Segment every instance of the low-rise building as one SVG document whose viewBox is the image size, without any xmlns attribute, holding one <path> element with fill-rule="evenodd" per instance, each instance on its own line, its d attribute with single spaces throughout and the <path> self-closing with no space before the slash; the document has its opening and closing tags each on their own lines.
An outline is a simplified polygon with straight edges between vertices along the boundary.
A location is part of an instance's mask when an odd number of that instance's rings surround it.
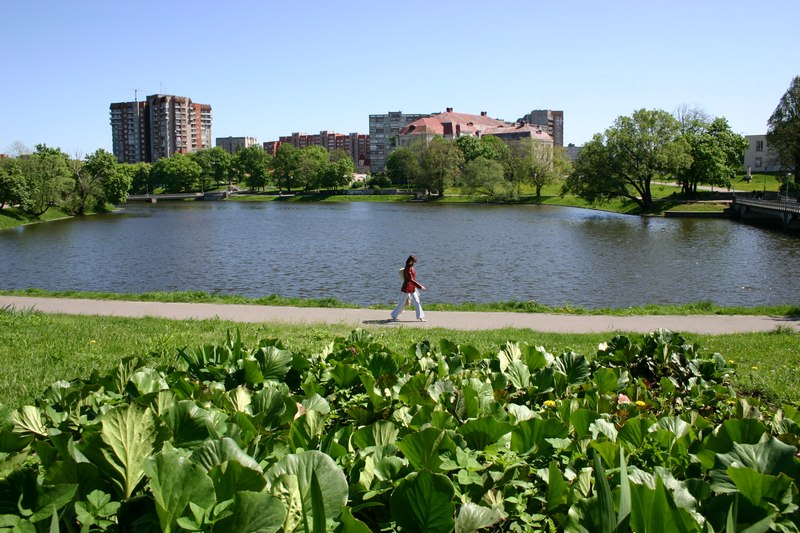
<svg viewBox="0 0 800 533">
<path fill-rule="evenodd" d="M 523 122 L 510 123 L 502 120 L 489 117 L 487 112 L 482 112 L 478 115 L 453 112 L 453 108 L 447 108 L 445 112 L 416 120 L 401 129 L 397 138 L 397 146 L 407 146 L 414 142 L 421 141 L 427 144 L 432 139 L 437 136 L 452 140 L 467 136 L 479 137 L 487 135 L 496 136 L 511 146 L 516 145 L 526 139 L 543 143 L 552 147 L 554 143 L 552 136 L 538 125 L 534 125 Z"/>
<path fill-rule="evenodd" d="M 397 147 L 397 138 L 401 129 L 407 125 L 419 119 L 432 116 L 432 114 L 405 114 L 401 111 L 382 114 L 373 114 L 369 116 L 369 155 L 370 169 L 373 174 L 385 172 L 386 157 Z"/>
<path fill-rule="evenodd" d="M 769 149 L 765 133 L 760 135 L 746 135 L 745 138 L 749 144 L 745 151 L 743 164 L 745 173 L 758 172 L 777 172 L 782 170 L 782 167 L 778 161 L 775 153 Z"/>
<path fill-rule="evenodd" d="M 231 136 L 227 137 L 217 137 L 215 143 L 217 147 L 222 147 L 227 153 L 233 154 L 237 152 L 238 150 L 247 148 L 258 144 L 257 138 L 251 137 L 234 137 Z"/>
</svg>

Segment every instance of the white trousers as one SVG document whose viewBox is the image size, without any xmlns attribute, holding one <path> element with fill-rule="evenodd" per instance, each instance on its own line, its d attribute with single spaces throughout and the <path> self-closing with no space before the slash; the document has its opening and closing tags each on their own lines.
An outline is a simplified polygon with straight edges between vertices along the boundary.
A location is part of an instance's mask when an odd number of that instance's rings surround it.
<svg viewBox="0 0 800 533">
<path fill-rule="evenodd" d="M 409 293 L 401 292 L 401 297 L 396 308 L 392 311 L 391 316 L 394 320 L 398 317 L 404 308 L 407 297 L 411 296 L 412 304 L 414 305 L 417 319 L 423 319 L 425 315 L 421 305 L 419 294 L 419 290 L 415 289 L 414 293 Z"/>
</svg>

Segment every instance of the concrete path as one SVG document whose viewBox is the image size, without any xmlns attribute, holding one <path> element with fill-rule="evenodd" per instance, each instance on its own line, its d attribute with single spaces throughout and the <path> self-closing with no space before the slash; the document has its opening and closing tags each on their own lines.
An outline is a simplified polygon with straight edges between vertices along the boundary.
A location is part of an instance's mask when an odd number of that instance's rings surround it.
<svg viewBox="0 0 800 533">
<path fill-rule="evenodd" d="M 353 327 L 385 327 L 442 328 L 458 330 L 482 330 L 508 328 L 518 328 L 557 333 L 629 332 L 644 333 L 664 328 L 681 333 L 723 334 L 772 331 L 779 327 L 787 327 L 800 331 L 800 318 L 737 315 L 733 316 L 703 315 L 677 316 L 648 316 L 566 315 L 538 313 L 480 312 L 456 312 L 426 311 L 427 322 L 416 322 L 413 310 L 406 310 L 396 322 L 389 320 L 390 310 L 304 308 L 230 304 L 169 303 L 7 296 L 0 296 L 0 308 L 31 309 L 47 313 L 56 313 L 129 317 L 156 317 L 172 319 L 217 319 L 238 322 L 262 322 L 308 324 L 318 323 L 347 325 Z"/>
</svg>

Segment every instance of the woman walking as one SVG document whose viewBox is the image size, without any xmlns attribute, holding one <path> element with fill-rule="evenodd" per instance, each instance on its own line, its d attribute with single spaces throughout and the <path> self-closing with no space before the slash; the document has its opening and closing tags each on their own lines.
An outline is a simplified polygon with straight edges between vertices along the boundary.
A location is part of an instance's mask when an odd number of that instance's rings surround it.
<svg viewBox="0 0 800 533">
<path fill-rule="evenodd" d="M 412 299 L 415 308 L 417 320 L 422 322 L 426 321 L 424 312 L 422 308 L 419 296 L 419 290 L 427 290 L 424 286 L 416 281 L 416 273 L 413 265 L 416 263 L 416 257 L 411 254 L 406 261 L 405 267 L 403 271 L 403 283 L 401 289 L 402 294 L 397 306 L 391 314 L 391 319 L 395 321 L 402 311 L 408 297 Z"/>
</svg>

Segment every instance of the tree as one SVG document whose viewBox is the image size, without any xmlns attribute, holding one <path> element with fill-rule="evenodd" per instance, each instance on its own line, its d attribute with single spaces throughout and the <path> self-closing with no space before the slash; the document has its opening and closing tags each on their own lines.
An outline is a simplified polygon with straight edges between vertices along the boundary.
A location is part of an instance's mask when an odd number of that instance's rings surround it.
<svg viewBox="0 0 800 533">
<path fill-rule="evenodd" d="M 512 182 L 516 184 L 518 196 L 520 183 L 528 183 L 534 186 L 536 197 L 540 199 L 542 188 L 546 185 L 552 184 L 569 174 L 572 164 L 567 160 L 562 148 L 531 139 L 523 139 L 511 148 L 511 165 L 513 176 Z"/>
<path fill-rule="evenodd" d="M 300 150 L 289 144 L 281 144 L 276 153 L 271 163 L 273 171 L 273 178 L 280 191 L 285 189 L 290 193 L 293 188 L 297 188 L 300 184 L 299 178 L 297 172 L 300 156 Z"/>
<path fill-rule="evenodd" d="M 484 195 L 492 199 L 505 199 L 512 196 L 512 188 L 510 183 L 505 179 L 503 166 L 500 162 L 480 156 L 466 163 L 463 173 L 462 180 L 462 185 L 465 191 L 469 194 L 475 194 Z"/>
<path fill-rule="evenodd" d="M 351 156 L 345 151 L 340 149 L 332 151 L 329 155 L 329 161 L 324 170 L 322 178 L 322 187 L 336 190 L 339 187 L 345 187 L 350 184 L 355 173 L 355 165 Z"/>
<path fill-rule="evenodd" d="M 69 210 L 76 215 L 82 215 L 98 207 L 102 208 L 107 201 L 117 203 L 124 200 L 130 187 L 130 181 L 125 179 L 119 181 L 115 187 L 108 187 L 114 198 L 107 199 L 104 182 L 115 179 L 118 164 L 114 156 L 100 148 L 94 153 L 88 156 L 84 162 L 77 156 L 68 162 L 74 182 L 74 193 L 71 198 Z"/>
<path fill-rule="evenodd" d="M 444 197 L 446 187 L 450 186 L 460 177 L 463 155 L 454 142 L 448 140 L 436 135 L 424 151 L 422 162 L 422 175 L 420 184 L 437 191 L 439 197 Z"/>
<path fill-rule="evenodd" d="M 4 158 L 0 160 L 0 209 L 10 206 L 18 206 L 22 211 L 26 211 L 29 207 L 30 197 L 26 180 L 19 163 L 15 158 Z"/>
<path fill-rule="evenodd" d="M 771 151 L 775 153 L 778 161 L 785 169 L 794 174 L 796 188 L 798 184 L 798 173 L 800 169 L 800 76 L 795 76 L 789 88 L 781 98 L 778 105 L 769 119 L 766 140 Z"/>
<path fill-rule="evenodd" d="M 421 151 L 419 148 L 407 147 L 400 147 L 390 153 L 386 161 L 387 177 L 395 184 L 409 186 L 409 184 L 418 182 L 421 171 Z"/>
<path fill-rule="evenodd" d="M 691 163 L 690 149 L 686 140 L 681 137 L 679 122 L 664 110 L 648 110 L 640 109 L 630 117 L 624 116 L 618 118 L 613 125 L 602 134 L 595 134 L 591 141 L 585 144 L 576 162 L 574 170 L 568 178 L 563 189 L 593 203 L 614 198 L 625 198 L 634 202 L 644 211 L 653 210 L 651 183 L 654 179 L 680 175 Z"/>
<path fill-rule="evenodd" d="M 154 192 L 155 184 L 151 182 L 151 163 L 141 162 L 139 163 L 126 163 L 118 164 L 117 171 L 121 174 L 127 176 L 131 183 L 130 192 L 137 194 L 148 194 Z"/>
<path fill-rule="evenodd" d="M 262 189 L 268 184 L 270 177 L 269 171 L 270 163 L 270 156 L 260 145 L 254 145 L 237 151 L 234 156 L 232 166 L 236 168 L 239 174 L 244 180 L 245 183 L 251 190 Z"/>
<path fill-rule="evenodd" d="M 490 135 L 480 137 L 466 136 L 459 137 L 455 141 L 456 145 L 462 153 L 465 164 L 479 157 L 497 161 L 501 160 L 507 155 L 509 148 L 500 138 Z"/>
<path fill-rule="evenodd" d="M 176 154 L 171 157 L 159 159 L 151 166 L 151 176 L 154 182 L 163 186 L 166 193 L 176 193 L 196 191 L 201 171 L 200 166 L 186 154 Z"/>
<path fill-rule="evenodd" d="M 202 190 L 208 190 L 229 183 L 232 160 L 232 156 L 220 146 L 212 148 L 198 151 L 192 154 L 193 159 L 200 165 L 201 171 L 200 183 Z"/>
<path fill-rule="evenodd" d="M 35 146 L 35 152 L 23 161 L 23 171 L 27 178 L 30 197 L 27 212 L 35 216 L 42 216 L 52 205 L 58 205 L 68 195 L 71 188 L 70 177 L 70 171 L 68 165 L 68 156 L 59 149 L 47 147 L 44 143 Z"/>
<path fill-rule="evenodd" d="M 744 152 L 747 147 L 747 142 L 742 136 L 735 133 L 731 130 L 725 118 L 717 118 L 710 121 L 705 114 L 697 113 L 691 118 L 681 123 L 682 135 L 689 146 L 692 160 L 690 165 L 676 177 L 681 185 L 683 193 L 695 193 L 699 184 L 703 184 L 722 187 L 730 186 L 731 179 L 740 168 Z"/>
<path fill-rule="evenodd" d="M 322 177 L 327 166 L 329 157 L 326 149 L 321 146 L 309 146 L 300 150 L 297 163 L 296 174 L 298 181 L 305 191 L 309 191 L 313 189 L 318 189 L 322 181 Z"/>
</svg>

